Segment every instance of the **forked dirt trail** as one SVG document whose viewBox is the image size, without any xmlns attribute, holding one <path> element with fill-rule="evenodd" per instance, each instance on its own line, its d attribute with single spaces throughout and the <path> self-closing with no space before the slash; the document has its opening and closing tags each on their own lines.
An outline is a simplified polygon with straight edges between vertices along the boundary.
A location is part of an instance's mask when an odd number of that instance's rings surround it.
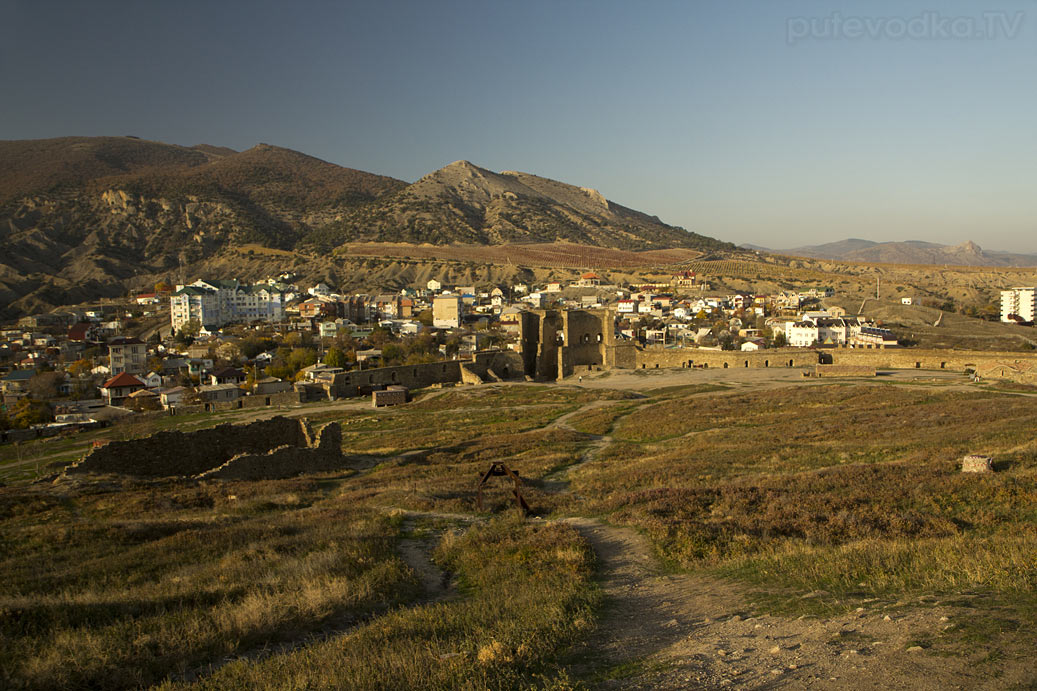
<svg viewBox="0 0 1037 691">
<path fill-rule="evenodd" d="M 709 576 L 661 573 L 644 538 L 632 529 L 607 525 L 590 518 L 566 519 L 588 541 L 598 557 L 600 582 L 607 600 L 595 634 L 576 652 L 572 672 L 588 680 L 593 689 L 777 688 L 866 689 L 1005 689 L 1033 680 L 1027 662 L 996 668 L 973 663 L 963 657 L 937 657 L 914 645 L 916 640 L 938 636 L 968 614 L 967 607 L 938 604 L 907 608 L 908 603 L 877 603 L 873 608 L 828 618 L 755 616 L 744 589 Z"/>
</svg>

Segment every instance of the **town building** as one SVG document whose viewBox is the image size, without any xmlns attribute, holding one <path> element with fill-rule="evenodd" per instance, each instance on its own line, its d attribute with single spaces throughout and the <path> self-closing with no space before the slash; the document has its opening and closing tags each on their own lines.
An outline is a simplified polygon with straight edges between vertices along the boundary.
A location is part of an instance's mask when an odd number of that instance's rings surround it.
<svg viewBox="0 0 1037 691">
<path fill-rule="evenodd" d="M 181 285 L 170 298 L 172 328 L 178 331 L 193 320 L 205 328 L 214 329 L 234 321 L 276 321 L 282 319 L 288 296 L 279 288 L 268 284 L 244 285 L 233 279 L 211 281 L 199 280 L 189 285 Z"/>
<path fill-rule="evenodd" d="M 1035 287 L 1016 287 L 1001 291 L 1001 322 L 1035 322 Z"/>
<path fill-rule="evenodd" d="M 103 384 L 100 390 L 102 397 L 109 406 L 120 406 L 128 399 L 130 395 L 136 391 L 146 389 L 145 384 L 136 377 L 126 372 L 122 372 L 111 378 Z"/>
<path fill-rule="evenodd" d="M 433 326 L 437 328 L 458 328 L 461 322 L 462 314 L 462 296 L 450 294 L 436 296 L 433 300 Z"/>
<path fill-rule="evenodd" d="M 108 342 L 110 372 L 114 375 L 124 372 L 131 374 L 143 374 L 146 370 L 147 358 L 146 345 L 137 338 L 123 338 L 119 337 Z"/>
</svg>

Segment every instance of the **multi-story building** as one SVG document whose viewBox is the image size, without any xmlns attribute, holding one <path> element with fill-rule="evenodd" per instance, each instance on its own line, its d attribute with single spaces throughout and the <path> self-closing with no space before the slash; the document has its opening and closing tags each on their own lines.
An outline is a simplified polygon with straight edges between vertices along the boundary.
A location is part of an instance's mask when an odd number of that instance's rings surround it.
<svg viewBox="0 0 1037 691">
<path fill-rule="evenodd" d="M 109 363 L 110 371 L 113 376 L 125 372 L 131 374 L 143 374 L 146 370 L 147 359 L 146 344 L 135 338 L 125 338 L 119 337 L 108 342 L 109 354 Z"/>
<path fill-rule="evenodd" d="M 232 321 L 275 321 L 283 318 L 287 296 L 278 288 L 269 284 L 243 285 L 236 280 L 225 280 L 211 281 L 199 280 L 192 284 L 179 287 L 170 299 L 172 327 L 177 330 L 192 321 L 208 328 L 216 328 Z"/>
<path fill-rule="evenodd" d="M 789 346 L 798 347 L 808 347 L 815 344 L 826 345 L 840 345 L 857 343 L 864 326 L 858 318 L 839 318 L 827 316 L 820 316 L 803 313 L 800 321 L 787 322 L 785 330 L 786 341 Z"/>
<path fill-rule="evenodd" d="M 1035 287 L 1017 287 L 1001 291 L 1001 322 L 1015 322 L 1019 321 L 1030 322 L 1035 321 Z"/>
<path fill-rule="evenodd" d="M 463 313 L 462 306 L 462 298 L 458 295 L 437 295 L 433 301 L 433 326 L 437 328 L 457 328 L 460 324 Z"/>
</svg>

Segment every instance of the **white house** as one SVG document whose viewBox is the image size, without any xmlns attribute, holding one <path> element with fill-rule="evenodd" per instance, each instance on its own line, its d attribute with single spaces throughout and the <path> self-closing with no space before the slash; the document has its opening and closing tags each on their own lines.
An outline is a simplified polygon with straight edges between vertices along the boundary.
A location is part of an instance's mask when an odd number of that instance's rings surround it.
<svg viewBox="0 0 1037 691">
<path fill-rule="evenodd" d="M 163 383 L 161 375 L 157 372 L 151 371 L 146 375 L 139 377 L 144 383 L 147 388 L 151 389 L 161 387 Z"/>
</svg>

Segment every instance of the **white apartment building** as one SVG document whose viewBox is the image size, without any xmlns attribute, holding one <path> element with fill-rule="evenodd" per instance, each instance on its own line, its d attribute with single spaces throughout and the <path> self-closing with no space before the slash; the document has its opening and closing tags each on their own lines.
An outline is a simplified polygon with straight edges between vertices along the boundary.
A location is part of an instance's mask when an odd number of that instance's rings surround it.
<svg viewBox="0 0 1037 691">
<path fill-rule="evenodd" d="M 211 281 L 199 280 L 192 284 L 179 287 L 170 299 L 172 328 L 178 330 L 193 320 L 206 327 L 217 328 L 232 321 L 275 321 L 283 318 L 288 295 L 268 284 L 242 285 L 236 280 L 225 280 Z"/>
<path fill-rule="evenodd" d="M 809 347 L 816 343 L 826 345 L 840 345 L 856 342 L 863 327 L 862 323 L 857 318 L 840 318 L 815 316 L 811 317 L 809 313 L 803 313 L 800 321 L 786 323 L 785 333 L 787 345 L 795 347 Z"/>
<path fill-rule="evenodd" d="M 1035 287 L 1017 287 L 1001 291 L 1001 322 L 1014 322 L 1010 315 L 1015 315 L 1024 321 L 1031 322 L 1035 321 Z"/>
</svg>

